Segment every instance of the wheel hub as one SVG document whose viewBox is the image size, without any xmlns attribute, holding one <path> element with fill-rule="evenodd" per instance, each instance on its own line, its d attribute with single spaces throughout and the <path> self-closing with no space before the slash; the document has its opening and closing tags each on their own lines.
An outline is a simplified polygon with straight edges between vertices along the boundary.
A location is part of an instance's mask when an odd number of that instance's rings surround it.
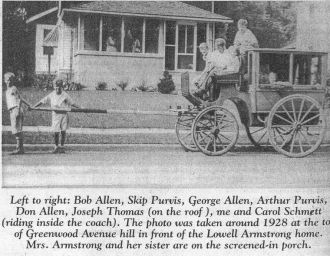
<svg viewBox="0 0 330 256">
<path fill-rule="evenodd" d="M 293 130 L 295 131 L 299 131 L 303 128 L 302 127 L 301 123 L 297 122 L 296 121 L 293 125 Z"/>
<path fill-rule="evenodd" d="M 216 136 L 220 133 L 220 129 L 217 127 L 216 127 L 212 129 L 211 132 L 214 136 Z"/>
</svg>

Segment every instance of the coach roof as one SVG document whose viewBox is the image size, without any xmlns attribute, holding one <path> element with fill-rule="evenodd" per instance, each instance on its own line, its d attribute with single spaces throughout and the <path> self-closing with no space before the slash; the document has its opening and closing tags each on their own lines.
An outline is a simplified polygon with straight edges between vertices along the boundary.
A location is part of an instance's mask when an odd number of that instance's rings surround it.
<svg viewBox="0 0 330 256">
<path fill-rule="evenodd" d="M 99 13 L 108 14 L 114 14 L 126 16 L 138 16 L 158 18 L 173 19 L 182 19 L 186 20 L 221 22 L 229 23 L 233 22 L 230 18 L 217 14 L 177 1 L 97 1 L 95 2 L 91 2 L 81 3 L 62 10 L 72 12 Z"/>
</svg>

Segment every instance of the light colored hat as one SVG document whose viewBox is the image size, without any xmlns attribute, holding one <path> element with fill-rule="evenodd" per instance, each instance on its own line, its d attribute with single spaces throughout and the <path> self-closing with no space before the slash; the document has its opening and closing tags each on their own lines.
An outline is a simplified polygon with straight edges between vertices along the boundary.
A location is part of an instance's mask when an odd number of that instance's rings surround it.
<svg viewBox="0 0 330 256">
<path fill-rule="evenodd" d="M 199 47 L 200 48 L 204 48 L 208 49 L 209 47 L 207 43 L 204 42 L 200 44 Z"/>
<path fill-rule="evenodd" d="M 217 38 L 215 41 L 215 45 L 220 45 L 225 47 L 226 46 L 226 42 L 225 39 L 221 38 Z"/>
<path fill-rule="evenodd" d="M 238 22 L 238 26 L 243 26 L 247 27 L 248 23 L 249 22 L 245 19 L 240 19 Z"/>
<path fill-rule="evenodd" d="M 4 74 L 4 78 L 6 82 L 9 78 L 14 77 L 15 77 L 15 74 L 11 72 L 7 72 Z"/>
</svg>

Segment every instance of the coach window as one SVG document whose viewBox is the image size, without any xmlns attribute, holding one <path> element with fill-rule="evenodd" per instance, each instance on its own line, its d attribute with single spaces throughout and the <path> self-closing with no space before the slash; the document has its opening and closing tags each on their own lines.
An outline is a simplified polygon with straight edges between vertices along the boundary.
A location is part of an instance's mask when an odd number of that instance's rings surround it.
<svg viewBox="0 0 330 256">
<path fill-rule="evenodd" d="M 99 49 L 99 43 L 100 21 L 100 17 L 92 15 L 89 15 L 84 17 L 84 49 L 87 50 L 93 50 L 98 51 Z"/>
<path fill-rule="evenodd" d="M 289 54 L 271 53 L 261 53 L 260 56 L 259 84 L 271 84 L 285 82 L 289 82 L 289 77 L 290 77 L 289 73 L 290 69 L 290 58 Z"/>
<path fill-rule="evenodd" d="M 303 55 L 294 55 L 294 61 L 293 74 L 294 84 L 297 85 L 320 85 L 321 83 L 321 57 L 319 56 Z"/>
</svg>

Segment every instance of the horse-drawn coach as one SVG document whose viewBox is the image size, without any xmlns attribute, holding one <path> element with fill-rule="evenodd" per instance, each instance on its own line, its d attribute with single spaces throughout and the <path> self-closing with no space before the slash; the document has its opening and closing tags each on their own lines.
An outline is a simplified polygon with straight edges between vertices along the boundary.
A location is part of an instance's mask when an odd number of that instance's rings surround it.
<svg viewBox="0 0 330 256">
<path fill-rule="evenodd" d="M 273 146 L 275 150 L 289 157 L 303 157 L 309 155 L 319 147 L 326 132 L 326 123 L 324 109 L 326 91 L 327 53 L 318 52 L 276 49 L 260 49 L 248 50 L 246 64 L 240 69 L 239 73 L 218 76 L 210 74 L 205 80 L 208 95 L 204 98 L 198 98 L 191 91 L 188 72 L 182 74 L 181 81 L 182 95 L 194 106 L 187 109 L 177 109 L 178 115 L 176 126 L 176 133 L 179 141 L 185 150 L 192 151 L 199 151 L 212 156 L 225 154 L 236 144 L 239 134 L 239 121 L 245 128 L 248 137 L 254 146 L 263 147 L 267 141 Z M 228 109 L 229 104 L 234 106 L 234 112 L 232 107 Z"/>
</svg>

